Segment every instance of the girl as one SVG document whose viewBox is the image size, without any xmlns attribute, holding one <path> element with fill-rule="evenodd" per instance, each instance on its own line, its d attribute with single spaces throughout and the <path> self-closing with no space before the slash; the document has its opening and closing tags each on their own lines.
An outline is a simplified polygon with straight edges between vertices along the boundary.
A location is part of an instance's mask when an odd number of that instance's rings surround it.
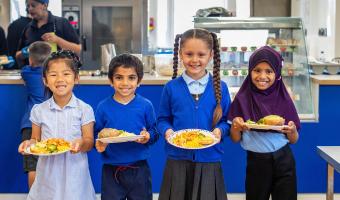
<svg viewBox="0 0 340 200">
<path fill-rule="evenodd" d="M 93 146 L 93 132 L 94 116 L 92 108 L 74 96 L 72 91 L 74 86 L 79 81 L 78 69 L 80 66 L 79 58 L 71 51 L 58 51 L 47 58 L 44 64 L 43 77 L 44 84 L 49 90 L 53 97 L 42 103 L 34 105 L 32 109 L 30 119 L 32 122 L 32 135 L 31 140 L 24 141 L 19 147 L 19 152 L 23 153 L 26 148 L 37 140 L 45 140 L 49 138 L 62 138 L 68 141 L 72 141 L 71 150 L 72 154 L 68 152 L 60 155 L 43 157 L 39 157 L 37 168 L 36 178 L 28 195 L 27 200 L 40 199 L 63 200 L 67 199 L 80 200 L 95 200 L 95 194 L 88 167 L 87 153 Z"/>
<path fill-rule="evenodd" d="M 295 162 L 288 143 L 296 143 L 298 139 L 298 133 L 297 131 L 300 127 L 300 122 L 295 108 L 291 98 L 288 93 L 282 80 L 281 73 L 283 59 L 280 54 L 268 46 L 264 46 L 253 53 L 249 60 L 249 74 L 242 85 L 231 106 L 228 118 L 232 122 L 231 131 L 231 139 L 236 142 L 241 141 L 241 145 L 247 152 L 246 192 L 246 200 L 268 200 L 271 194 L 273 200 L 297 200 Z M 250 130 L 246 127 L 244 121 L 249 119 L 255 121 L 272 114 L 282 116 L 289 124 L 280 132 L 272 131 Z"/>
<path fill-rule="evenodd" d="M 174 50 L 173 80 L 167 83 L 164 88 L 161 100 L 158 121 L 158 130 L 167 140 L 173 132 L 178 130 L 195 128 L 209 130 L 221 141 L 229 131 L 229 127 L 226 121 L 227 114 L 230 102 L 229 92 L 225 83 L 220 81 L 220 58 L 218 41 L 216 35 L 203 29 L 192 29 L 176 36 Z M 225 189 L 221 165 L 221 158 L 223 151 L 221 143 L 209 148 L 198 150 L 187 150 L 178 148 L 166 143 L 167 162 L 164 173 L 159 199 L 162 200 L 194 200 L 198 199 L 205 200 L 212 199 L 221 200 L 227 199 Z M 180 77 L 176 78 L 178 65 L 178 54 L 185 68 L 185 72 Z M 206 68 L 209 62 L 213 58 L 214 62 L 213 77 L 207 72 Z"/>
<path fill-rule="evenodd" d="M 96 119 L 95 132 L 97 134 L 104 128 L 113 128 L 145 136 L 135 142 L 130 142 L 111 144 L 103 143 L 97 140 L 96 145 L 97 151 L 101 153 L 101 157 L 104 164 L 102 168 L 101 200 L 152 200 L 151 174 L 149 166 L 146 160 L 150 155 L 149 148 L 157 140 L 158 136 L 156 129 L 156 119 L 152 103 L 148 100 L 140 95 L 136 94 L 136 90 L 140 83 L 143 77 L 143 64 L 137 57 L 127 54 L 122 54 L 112 59 L 110 63 L 108 77 L 111 85 L 115 90 L 114 94 L 109 96 L 99 103 L 95 115 Z"/>
</svg>

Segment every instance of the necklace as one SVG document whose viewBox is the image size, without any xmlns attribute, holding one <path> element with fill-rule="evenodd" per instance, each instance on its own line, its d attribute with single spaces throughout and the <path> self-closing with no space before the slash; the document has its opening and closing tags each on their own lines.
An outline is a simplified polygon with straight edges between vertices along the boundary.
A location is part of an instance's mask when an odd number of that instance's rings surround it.
<svg viewBox="0 0 340 200">
<path fill-rule="evenodd" d="M 196 102 L 197 101 L 198 101 L 201 95 L 202 94 L 191 94 Z"/>
</svg>

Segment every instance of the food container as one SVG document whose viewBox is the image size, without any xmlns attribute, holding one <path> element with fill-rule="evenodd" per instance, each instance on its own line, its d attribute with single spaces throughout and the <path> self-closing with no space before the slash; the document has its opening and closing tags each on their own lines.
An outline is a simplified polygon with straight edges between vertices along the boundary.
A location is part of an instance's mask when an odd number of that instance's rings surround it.
<svg viewBox="0 0 340 200">
<path fill-rule="evenodd" d="M 154 55 L 155 61 L 155 69 L 158 74 L 162 76 L 172 76 L 173 74 L 173 52 L 161 52 Z M 182 68 L 179 60 L 178 67 L 178 75 L 182 74 L 183 70 L 184 72 L 183 66 Z"/>
</svg>

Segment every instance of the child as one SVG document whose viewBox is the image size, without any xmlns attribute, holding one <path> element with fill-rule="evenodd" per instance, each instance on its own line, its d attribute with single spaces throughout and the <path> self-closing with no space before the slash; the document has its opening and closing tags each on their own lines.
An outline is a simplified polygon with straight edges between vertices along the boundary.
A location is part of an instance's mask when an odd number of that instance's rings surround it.
<svg viewBox="0 0 340 200">
<path fill-rule="evenodd" d="M 80 66 L 79 58 L 71 51 L 60 51 L 53 53 L 45 61 L 43 73 L 44 81 L 45 86 L 50 90 L 52 97 L 43 103 L 35 105 L 32 109 L 30 119 L 32 122 L 32 135 L 31 140 L 24 141 L 19 147 L 19 152 L 23 153 L 24 149 L 36 141 L 43 140 L 50 138 L 62 138 L 68 141 L 72 141 L 71 148 L 72 154 L 68 152 L 64 154 L 52 156 L 40 157 L 38 161 L 36 178 L 28 195 L 27 199 L 44 199 L 63 200 L 67 199 L 78 200 L 95 200 L 95 194 L 88 167 L 87 153 L 93 146 L 93 132 L 94 116 L 92 108 L 79 99 L 75 97 L 72 91 L 74 86 L 79 81 L 78 69 Z"/>
<path fill-rule="evenodd" d="M 288 143 L 296 143 L 298 139 L 298 130 L 300 127 L 300 121 L 292 100 L 289 95 L 282 80 L 281 73 L 283 59 L 280 54 L 268 46 L 264 46 L 253 53 L 249 60 L 249 74 L 242 85 L 231 106 L 228 118 L 232 123 L 230 136 L 233 141 L 240 141 L 241 145 L 247 152 L 246 191 L 246 200 L 268 200 L 271 194 L 273 200 L 297 200 L 295 161 Z M 279 132 L 273 131 L 249 130 L 245 125 L 244 121 L 249 120 L 256 121 L 268 115 L 278 115 L 284 118 L 288 126 Z"/>
<path fill-rule="evenodd" d="M 158 120 L 158 130 L 167 140 L 174 131 L 197 128 L 211 131 L 219 140 L 223 140 L 224 136 L 230 131 L 226 119 L 230 101 L 228 89 L 225 83 L 220 81 L 220 58 L 218 41 L 216 35 L 203 29 L 191 29 L 176 37 L 174 47 L 174 62 L 173 66 L 174 70 L 173 79 L 165 85 L 161 99 Z M 223 150 L 221 142 L 209 148 L 198 150 L 187 150 L 178 148 L 166 143 L 167 160 L 159 197 L 160 200 L 193 200 L 200 199 L 204 200 L 211 199 L 221 200 L 227 199 L 221 165 L 221 159 Z M 185 72 L 180 77 L 176 78 L 178 65 L 178 54 L 185 68 Z M 208 73 L 206 68 L 212 57 L 214 62 L 213 77 Z"/>
<path fill-rule="evenodd" d="M 115 91 L 113 95 L 111 95 L 99 103 L 95 114 L 96 118 L 95 131 L 96 134 L 104 128 L 113 128 L 144 136 L 135 142 L 130 142 L 109 144 L 96 141 L 96 147 L 102 158 L 104 164 L 102 170 L 101 200 L 118 200 L 122 199 L 133 200 L 152 200 L 151 175 L 149 167 L 146 160 L 149 156 L 149 146 L 156 141 L 158 137 L 156 129 L 156 120 L 152 103 L 143 97 L 135 93 L 143 77 L 143 64 L 137 57 L 127 54 L 122 54 L 112 59 L 109 68 L 108 77 L 111 85 Z"/>
<path fill-rule="evenodd" d="M 23 116 L 21 121 L 21 125 L 22 141 L 29 140 L 32 134 L 32 124 L 29 119 L 30 113 L 32 108 L 34 104 L 42 103 L 45 99 L 44 92 L 44 86 L 42 76 L 43 68 L 43 64 L 45 60 L 50 54 L 51 49 L 49 44 L 41 41 L 33 42 L 29 47 L 29 61 L 30 65 L 24 66 L 21 71 L 21 75 L 25 85 L 27 91 L 27 95 L 26 110 Z M 35 174 L 38 157 L 31 155 L 23 155 L 23 167 L 25 172 L 28 173 L 28 184 L 29 188 L 31 187 L 35 178 Z"/>
</svg>

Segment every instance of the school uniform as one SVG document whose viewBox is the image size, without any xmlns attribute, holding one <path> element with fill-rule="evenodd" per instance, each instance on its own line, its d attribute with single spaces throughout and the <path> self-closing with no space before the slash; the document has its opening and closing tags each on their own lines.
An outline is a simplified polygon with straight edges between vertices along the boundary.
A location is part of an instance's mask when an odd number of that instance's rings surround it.
<svg viewBox="0 0 340 200">
<path fill-rule="evenodd" d="M 101 153 L 101 158 L 104 164 L 102 171 L 102 200 L 118 200 L 127 198 L 133 200 L 152 200 L 151 175 L 150 170 L 146 160 L 150 155 L 149 149 L 151 145 L 157 141 L 158 137 L 156 126 L 156 119 L 152 103 L 148 100 L 137 93 L 134 98 L 126 105 L 119 103 L 110 96 L 99 103 L 95 113 L 96 119 L 95 129 L 96 137 L 103 128 L 113 128 L 125 131 L 139 135 L 144 128 L 150 133 L 150 139 L 146 144 L 142 144 L 135 142 L 129 142 L 109 144 L 104 152 Z"/>
<path fill-rule="evenodd" d="M 296 193 L 297 193 L 295 161 L 294 157 L 288 143 L 289 142 L 287 138 L 284 134 L 276 132 L 245 131 L 242 135 L 242 139 L 240 143 L 243 149 L 247 150 L 246 186 L 247 200 L 268 200 L 271 194 L 274 200 L 283 200 L 288 199 L 292 200 L 296 199 Z M 274 181 L 276 185 L 272 185 Z"/>
<path fill-rule="evenodd" d="M 226 199 L 223 176 L 221 166 L 221 160 L 223 152 L 222 144 L 220 143 L 208 148 L 197 150 L 190 150 L 180 149 L 165 142 L 165 149 L 168 158 L 165 169 L 159 199 L 161 200 L 202 199 Z M 202 129 L 212 131 L 212 122 L 213 114 L 216 104 L 212 79 L 211 75 L 207 73 L 198 83 L 191 79 L 185 74 L 167 83 L 164 87 L 161 99 L 158 120 L 158 131 L 164 136 L 166 130 L 171 129 L 175 131 L 186 129 Z M 222 95 L 221 104 L 223 112 L 223 116 L 219 123 L 215 127 L 220 129 L 222 134 L 222 141 L 229 131 L 229 126 L 226 122 L 226 118 L 230 102 L 229 92 L 225 83 L 221 81 L 221 89 Z M 201 92 L 197 101 L 196 96 L 191 94 L 195 92 Z M 196 87 L 197 84 L 203 87 Z M 204 186 L 200 185 L 204 182 Z"/>
<path fill-rule="evenodd" d="M 27 93 L 26 107 L 25 112 L 21 120 L 21 124 L 22 140 L 23 141 L 31 139 L 32 129 L 32 123 L 29 119 L 31 111 L 33 105 L 41 103 L 45 100 L 43 79 L 42 79 L 43 67 L 39 66 L 34 67 L 26 65 L 22 68 L 21 72 L 21 76 L 25 83 L 25 86 Z M 24 165 L 23 163 L 24 171 L 28 172 L 36 170 L 36 166 L 38 158 L 37 156 L 29 155 L 24 155 L 23 157 Z"/>
<path fill-rule="evenodd" d="M 247 152 L 246 187 L 246 200 L 269 200 L 270 196 L 275 200 L 297 200 L 297 194 L 295 160 L 289 146 L 289 139 L 282 133 L 269 130 L 251 130 L 242 132 L 240 144 Z M 256 50 L 251 56 L 249 60 L 249 72 L 231 105 L 227 120 L 231 121 L 236 117 L 241 117 L 244 121 L 248 120 L 257 121 L 268 115 L 278 115 L 284 118 L 286 125 L 290 120 L 295 123 L 297 130 L 300 128 L 300 121 L 293 102 L 282 80 L 281 74 L 283 59 L 280 54 L 269 46 L 265 46 Z M 259 64 L 265 62 L 273 69 L 275 77 L 270 77 L 274 80 L 271 85 L 265 89 L 258 89 L 252 80 L 251 73 L 254 68 Z M 261 75 L 262 78 L 256 78 L 264 81 L 268 81 L 269 74 L 273 75 L 272 71 L 267 70 L 265 76 Z M 254 71 L 257 73 L 263 73 L 259 71 Z"/>
<path fill-rule="evenodd" d="M 36 177 L 27 197 L 27 200 L 36 200 L 40 199 L 57 200 L 64 200 L 68 199 L 77 200 L 96 200 L 95 193 L 91 179 L 87 157 L 87 153 L 81 153 L 71 154 L 69 151 L 63 154 L 52 156 L 39 157 L 37 168 Z M 60 108 L 55 102 L 53 97 L 42 103 L 36 105 L 32 108 L 30 120 L 41 128 L 41 139 L 45 140 L 49 138 L 62 138 L 68 141 L 73 141 L 74 139 L 82 137 L 81 126 L 94 122 L 94 115 L 91 107 L 73 95 L 69 103 L 64 108 Z"/>
</svg>

